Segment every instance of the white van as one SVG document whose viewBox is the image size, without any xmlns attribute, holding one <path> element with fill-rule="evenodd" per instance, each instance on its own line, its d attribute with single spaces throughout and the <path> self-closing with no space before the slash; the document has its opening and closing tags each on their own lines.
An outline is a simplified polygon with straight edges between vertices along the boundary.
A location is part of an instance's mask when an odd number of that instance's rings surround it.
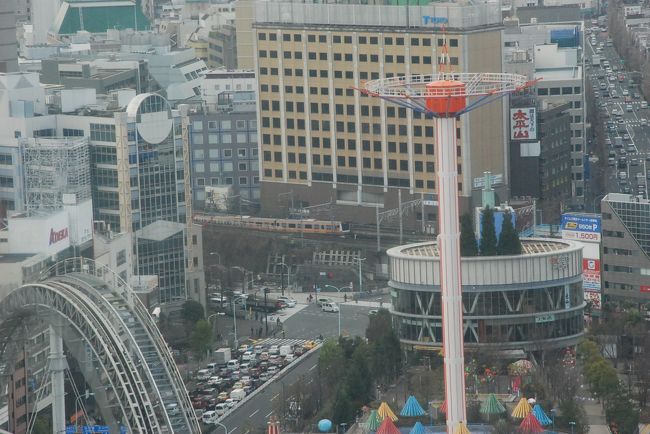
<svg viewBox="0 0 650 434">
<path fill-rule="evenodd" d="M 640 106 L 642 110 L 643 109 L 647 109 L 648 108 L 648 104 L 647 101 L 642 101 Z"/>
<path fill-rule="evenodd" d="M 339 312 L 339 308 L 337 304 L 332 302 L 322 303 L 322 311 L 325 312 Z"/>
<path fill-rule="evenodd" d="M 206 368 L 212 370 L 214 372 L 219 369 L 219 364 L 215 363 L 211 363 L 207 364 Z"/>
<path fill-rule="evenodd" d="M 209 379 L 212 375 L 212 370 L 208 369 L 202 369 L 197 372 L 196 377 L 197 380 L 202 381 Z"/>
<path fill-rule="evenodd" d="M 201 417 L 203 423 L 206 424 L 213 424 L 219 416 L 216 411 L 208 411 L 204 413 L 203 412 L 202 419 Z"/>
<path fill-rule="evenodd" d="M 230 393 L 229 397 L 235 401 L 239 401 L 243 400 L 246 395 L 246 392 L 242 389 L 233 389 Z"/>
<path fill-rule="evenodd" d="M 292 354 L 292 349 L 290 345 L 281 345 L 279 349 L 279 354 L 281 357 L 286 356 L 289 354 Z"/>
<path fill-rule="evenodd" d="M 227 405 L 224 403 L 220 403 L 215 406 L 215 411 L 218 416 L 225 414 L 228 409 Z"/>
<path fill-rule="evenodd" d="M 235 359 L 234 359 L 227 361 L 226 368 L 229 370 L 234 371 L 239 369 L 239 361 Z"/>
</svg>

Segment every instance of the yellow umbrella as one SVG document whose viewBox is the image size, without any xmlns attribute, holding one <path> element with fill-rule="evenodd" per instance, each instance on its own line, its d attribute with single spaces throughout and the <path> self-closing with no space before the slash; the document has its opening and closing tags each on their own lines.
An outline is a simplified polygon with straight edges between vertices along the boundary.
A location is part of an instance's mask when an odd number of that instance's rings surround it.
<svg viewBox="0 0 650 434">
<path fill-rule="evenodd" d="M 379 416 L 382 420 L 388 417 L 394 422 L 398 420 L 398 418 L 397 417 L 386 403 L 387 402 L 382 402 L 377 410 L 377 412 Z"/>
<path fill-rule="evenodd" d="M 532 408 L 528 402 L 526 398 L 521 398 L 521 399 L 514 409 L 512 413 L 512 417 L 522 419 L 526 417 L 532 410 Z"/>
<path fill-rule="evenodd" d="M 461 421 L 458 424 L 454 429 L 454 434 L 470 434 L 470 432 L 466 425 Z"/>
</svg>

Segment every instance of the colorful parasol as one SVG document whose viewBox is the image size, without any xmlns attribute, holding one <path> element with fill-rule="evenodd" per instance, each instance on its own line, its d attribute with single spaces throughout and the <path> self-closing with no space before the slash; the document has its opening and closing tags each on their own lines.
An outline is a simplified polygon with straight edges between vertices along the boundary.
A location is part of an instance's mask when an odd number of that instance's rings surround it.
<svg viewBox="0 0 650 434">
<path fill-rule="evenodd" d="M 398 418 L 397 417 L 386 403 L 387 402 L 382 402 L 379 407 L 377 411 L 377 412 L 380 417 L 382 421 L 388 417 L 389 418 L 390 418 L 393 422 L 398 420 Z"/>
<path fill-rule="evenodd" d="M 454 429 L 454 434 L 470 434 L 470 432 L 466 425 L 462 422 L 459 422 L 455 428 Z"/>
<path fill-rule="evenodd" d="M 409 433 L 410 434 L 425 434 L 425 428 L 421 422 L 417 421 L 412 428 Z"/>
<path fill-rule="evenodd" d="M 278 419 L 276 415 L 271 415 L 268 422 L 267 423 L 268 427 L 267 430 L 267 434 L 280 434 L 280 424 Z"/>
<path fill-rule="evenodd" d="M 521 399 L 514 409 L 512 413 L 512 417 L 516 418 L 523 419 L 530 413 L 531 413 L 531 407 L 526 398 L 521 398 Z"/>
<path fill-rule="evenodd" d="M 552 420 L 548 417 L 542 408 L 539 404 L 535 404 L 535 405 L 532 410 L 532 413 L 538 421 L 542 426 L 546 426 L 552 424 Z"/>
<path fill-rule="evenodd" d="M 405 404 L 400 413 L 400 416 L 405 417 L 415 417 L 424 416 L 426 413 L 415 397 L 412 395 L 408 397 L 408 398 Z"/>
<path fill-rule="evenodd" d="M 381 423 L 381 421 L 376 409 L 375 411 L 374 408 L 370 413 L 370 414 L 366 423 L 369 430 L 372 431 L 376 431 L 379 427 Z"/>
<path fill-rule="evenodd" d="M 523 420 L 519 427 L 519 432 L 526 434 L 537 434 L 543 432 L 544 428 L 540 424 L 532 412 L 530 412 Z"/>
<path fill-rule="evenodd" d="M 506 408 L 505 408 L 492 392 L 482 404 L 480 409 L 480 413 L 489 415 L 494 414 L 498 414 L 506 412 Z"/>
<path fill-rule="evenodd" d="M 447 404 L 445 399 L 440 405 L 438 408 L 438 410 L 446 414 L 447 410 Z"/>
<path fill-rule="evenodd" d="M 386 417 L 382 422 L 378 429 L 377 428 L 376 434 L 402 434 L 399 430 L 394 424 L 390 417 Z"/>
</svg>

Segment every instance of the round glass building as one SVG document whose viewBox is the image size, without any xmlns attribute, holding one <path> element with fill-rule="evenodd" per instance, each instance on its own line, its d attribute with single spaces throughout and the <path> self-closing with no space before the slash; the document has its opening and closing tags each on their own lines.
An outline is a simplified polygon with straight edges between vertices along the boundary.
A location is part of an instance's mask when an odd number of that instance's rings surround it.
<svg viewBox="0 0 650 434">
<path fill-rule="evenodd" d="M 522 254 L 510 256 L 464 257 L 461 264 L 464 319 L 464 341 L 466 349 L 481 349 L 534 351 L 557 349 L 576 345 L 584 333 L 583 320 L 584 301 L 582 285 L 582 248 L 574 243 L 561 239 L 522 239 Z M 407 349 L 420 349 L 442 347 L 441 294 L 437 245 L 433 241 L 395 247 L 389 250 L 392 305 L 391 314 L 400 340 Z"/>
</svg>

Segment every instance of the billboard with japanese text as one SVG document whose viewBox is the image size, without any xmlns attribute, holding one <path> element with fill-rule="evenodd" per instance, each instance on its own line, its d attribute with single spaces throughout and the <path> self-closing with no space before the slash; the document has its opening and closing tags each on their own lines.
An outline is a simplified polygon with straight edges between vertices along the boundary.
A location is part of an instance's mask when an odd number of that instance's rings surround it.
<svg viewBox="0 0 650 434">
<path fill-rule="evenodd" d="M 536 107 L 528 107 L 526 108 L 518 108 L 510 109 L 510 135 L 511 140 L 537 140 L 537 128 Z"/>
</svg>

